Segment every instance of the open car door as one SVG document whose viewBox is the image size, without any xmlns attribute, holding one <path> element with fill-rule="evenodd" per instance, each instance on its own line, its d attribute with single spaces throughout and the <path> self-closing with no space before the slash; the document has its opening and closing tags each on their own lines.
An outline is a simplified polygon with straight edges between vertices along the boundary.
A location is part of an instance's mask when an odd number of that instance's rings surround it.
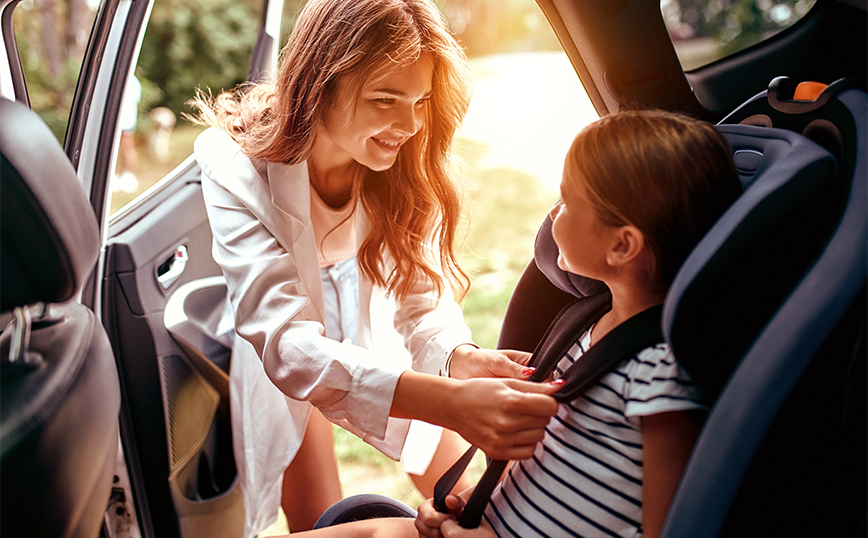
<svg viewBox="0 0 868 538">
<path fill-rule="evenodd" d="M 120 432 L 118 463 L 104 531 L 109 536 L 182 537 L 234 537 L 242 534 L 244 514 L 234 464 L 228 408 L 228 372 L 232 327 L 223 327 L 226 300 L 221 271 L 211 257 L 212 237 L 202 198 L 198 167 L 191 155 L 128 204 L 114 212 L 112 199 L 127 193 L 117 187 L 116 167 L 122 138 L 124 94 L 131 91 L 144 40 L 162 36 L 148 29 L 148 21 L 181 14 L 194 18 L 198 12 L 194 1 L 181 6 L 158 0 L 105 0 L 92 7 L 94 19 L 71 107 L 64 148 L 96 213 L 104 252 L 85 286 L 80 302 L 94 311 L 105 326 L 115 355 L 121 391 Z M 244 17 L 257 30 L 249 34 L 250 57 L 243 59 L 248 80 L 264 77 L 276 64 L 283 1 L 250 0 L 230 5 L 229 11 L 208 13 L 233 23 Z M 16 48 L 9 46 L 16 1 L 4 1 L 2 6 L 6 59 L 0 80 L 3 96 L 29 105 L 27 82 Z M 207 0 L 201 1 L 202 9 L 215 9 Z M 188 99 L 194 97 L 196 87 L 190 86 Z M 29 6 L 21 11 L 37 16 Z"/>
<path fill-rule="evenodd" d="M 191 155 L 162 180 L 106 221 L 104 267 L 93 283 L 92 301 L 100 308 L 116 354 L 122 390 L 121 435 L 129 489 L 115 497 L 116 506 L 107 511 L 120 535 L 134 513 L 144 537 L 240 536 L 245 515 L 236 476 L 229 416 L 228 376 L 231 341 L 234 334 L 222 274 L 211 255 L 212 236 L 202 197 L 198 166 Z M 132 2 L 113 66 L 103 61 L 98 71 L 111 79 L 109 87 L 123 83 L 134 70 L 139 48 L 149 35 L 145 25 L 151 2 Z M 248 80 L 263 77 L 276 65 L 282 2 L 264 0 L 261 6 L 248 2 L 249 7 L 263 10 L 244 15 L 261 21 L 248 70 Z M 99 213 L 105 214 L 111 187 L 108 168 L 93 169 L 92 199 Z M 97 150 L 92 162 L 103 163 L 113 154 Z M 116 138 L 118 127 L 104 127 L 106 138 Z M 104 126 L 117 123 L 102 121 Z"/>
</svg>

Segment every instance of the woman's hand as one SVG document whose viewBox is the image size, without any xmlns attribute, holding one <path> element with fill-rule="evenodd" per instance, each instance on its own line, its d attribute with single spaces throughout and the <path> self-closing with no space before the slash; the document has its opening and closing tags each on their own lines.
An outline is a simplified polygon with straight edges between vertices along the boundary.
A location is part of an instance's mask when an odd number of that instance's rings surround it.
<svg viewBox="0 0 868 538">
<path fill-rule="evenodd" d="M 450 363 L 449 377 L 456 379 L 467 379 L 481 377 L 503 377 L 519 379 L 527 379 L 533 371 L 526 366 L 531 358 L 531 353 L 513 350 L 501 350 L 481 349 L 469 344 L 463 344 L 454 349 Z"/>
<path fill-rule="evenodd" d="M 447 513 L 442 513 L 435 509 L 433 505 L 433 499 L 429 499 L 420 505 L 417 514 L 415 525 L 420 537 L 431 538 L 442 538 L 443 536 L 440 531 L 441 525 L 447 520 L 454 520 L 459 517 L 466 503 L 464 497 L 453 495 L 449 495 L 444 499 L 449 512 Z M 472 488 L 465 493 L 472 493 Z"/>
<path fill-rule="evenodd" d="M 557 413 L 558 404 L 551 395 L 558 390 L 560 380 L 552 383 L 536 383 L 513 379 L 478 378 L 461 381 L 424 374 L 408 370 L 399 378 L 392 404 L 391 416 L 418 419 L 456 431 L 470 443 L 480 448 L 491 458 L 505 460 L 530 458 L 535 446 L 544 436 L 545 428 L 551 417 Z"/>
</svg>

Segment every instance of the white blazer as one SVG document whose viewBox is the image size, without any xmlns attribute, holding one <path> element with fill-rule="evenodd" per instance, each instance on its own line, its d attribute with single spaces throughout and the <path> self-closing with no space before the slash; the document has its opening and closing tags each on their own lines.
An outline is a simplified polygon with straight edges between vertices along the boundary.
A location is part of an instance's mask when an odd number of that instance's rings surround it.
<svg viewBox="0 0 868 538">
<path fill-rule="evenodd" d="M 440 297 L 431 282 L 420 282 L 406 300 L 397 305 L 385 297 L 385 292 L 360 274 L 359 287 L 358 345 L 337 342 L 324 336 L 324 300 L 310 212 L 310 185 L 306 162 L 291 166 L 247 158 L 228 134 L 213 127 L 198 136 L 193 149 L 202 171 L 202 189 L 214 238 L 213 255 L 226 277 L 237 335 L 230 371 L 231 387 L 230 393 L 235 455 L 246 507 L 246 536 L 252 536 L 272 523 L 276 517 L 283 471 L 297 451 L 313 404 L 330 420 L 355 433 L 393 459 L 400 458 L 410 421 L 388 417 L 398 377 L 408 369 L 437 375 L 450 352 L 459 344 L 471 342 L 471 335 L 449 290 Z M 359 243 L 365 237 L 369 222 L 360 207 L 355 216 Z M 430 255 L 437 260 L 434 246 Z"/>
</svg>

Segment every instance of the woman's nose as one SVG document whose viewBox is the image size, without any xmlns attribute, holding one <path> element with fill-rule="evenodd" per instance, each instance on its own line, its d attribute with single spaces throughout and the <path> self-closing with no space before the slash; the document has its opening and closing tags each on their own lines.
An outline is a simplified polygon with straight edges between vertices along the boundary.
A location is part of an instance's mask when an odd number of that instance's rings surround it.
<svg viewBox="0 0 868 538">
<path fill-rule="evenodd" d="M 394 129 L 402 133 L 412 136 L 416 134 L 422 127 L 424 120 L 423 112 L 416 109 L 415 105 L 408 105 L 410 106 L 401 107 L 393 124 Z"/>
</svg>

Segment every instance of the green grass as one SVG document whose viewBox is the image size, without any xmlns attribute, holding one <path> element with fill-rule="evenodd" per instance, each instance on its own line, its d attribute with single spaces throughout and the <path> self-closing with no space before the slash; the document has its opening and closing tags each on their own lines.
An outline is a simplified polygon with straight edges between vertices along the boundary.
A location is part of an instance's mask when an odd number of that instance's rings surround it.
<svg viewBox="0 0 868 538">
<path fill-rule="evenodd" d="M 469 223 L 466 240 L 460 251 L 462 265 L 471 274 L 472 286 L 463 304 L 465 320 L 472 330 L 476 342 L 484 347 L 495 348 L 504 311 L 516 282 L 533 255 L 533 246 L 538 228 L 557 197 L 557 193 L 543 187 L 535 177 L 520 170 L 505 168 L 485 168 L 477 165 L 486 148 L 459 140 L 458 155 L 466 164 L 466 175 L 470 186 Z"/>
<path fill-rule="evenodd" d="M 170 146 L 170 156 L 165 162 L 161 162 L 151 155 L 146 142 L 139 137 L 137 139 L 138 166 L 136 172 L 139 188 L 136 192 L 130 193 L 117 191 L 112 192 L 110 208 L 112 214 L 131 201 L 142 192 L 156 183 L 192 154 L 195 138 L 203 131 L 202 127 L 191 124 L 181 119 L 172 134 L 172 142 Z"/>
</svg>

